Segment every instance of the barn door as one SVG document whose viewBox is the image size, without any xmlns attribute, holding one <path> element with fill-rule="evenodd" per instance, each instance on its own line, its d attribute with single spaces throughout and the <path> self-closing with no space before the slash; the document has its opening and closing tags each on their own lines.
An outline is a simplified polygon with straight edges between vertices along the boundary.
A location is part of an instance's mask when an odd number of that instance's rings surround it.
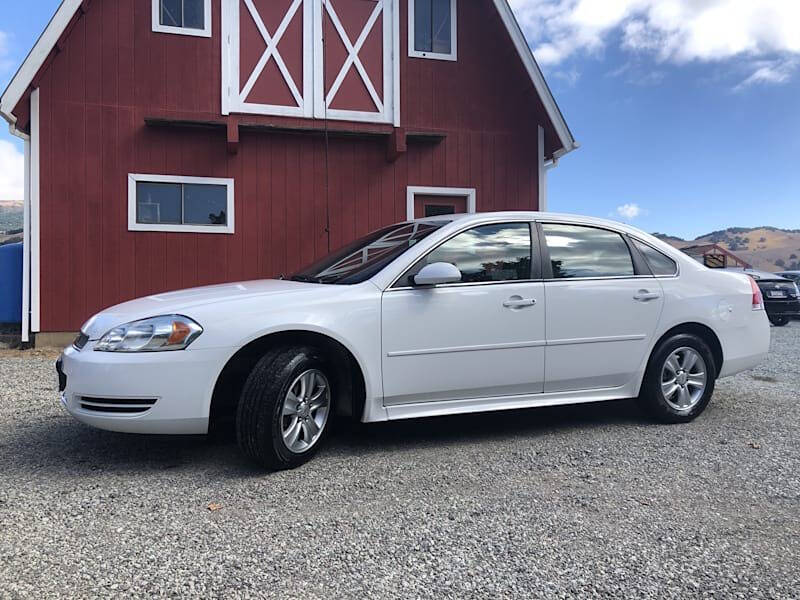
<svg viewBox="0 0 800 600">
<path fill-rule="evenodd" d="M 377 122 L 392 122 L 394 118 L 394 59 L 396 55 L 394 45 L 396 39 L 394 23 L 395 0 L 316 0 L 315 39 L 321 40 L 323 48 L 317 55 L 315 69 L 321 76 L 315 77 L 315 117 Z"/>
<path fill-rule="evenodd" d="M 244 113 L 389 123 L 399 124 L 399 66 L 395 58 L 399 53 L 399 24 L 397 0 L 223 0 L 223 97 L 222 106 L 223 114 Z"/>
<path fill-rule="evenodd" d="M 223 0 L 223 113 L 237 112 L 302 117 L 313 117 L 313 42 L 311 36 L 313 24 L 313 6 L 311 0 Z"/>
</svg>

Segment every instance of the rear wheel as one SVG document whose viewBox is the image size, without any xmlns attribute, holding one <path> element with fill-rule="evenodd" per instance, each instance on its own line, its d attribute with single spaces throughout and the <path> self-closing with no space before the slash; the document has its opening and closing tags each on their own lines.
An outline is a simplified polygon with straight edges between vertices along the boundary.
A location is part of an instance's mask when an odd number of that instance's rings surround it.
<svg viewBox="0 0 800 600">
<path fill-rule="evenodd" d="M 716 379 L 716 368 L 711 350 L 700 337 L 690 334 L 677 334 L 662 342 L 655 350 L 649 362 L 638 401 L 644 410 L 659 421 L 667 423 L 679 423 L 691 421 L 704 411 L 713 393 Z"/>
<path fill-rule="evenodd" d="M 269 352 L 257 363 L 246 381 L 238 407 L 236 424 L 238 445 L 244 454 L 266 467 L 277 470 L 294 468 L 308 461 L 317 450 L 328 432 L 333 405 L 328 363 L 312 347 L 292 347 Z"/>
<path fill-rule="evenodd" d="M 774 315 L 769 317 L 770 322 L 775 326 L 781 327 L 787 325 L 789 321 L 788 317 L 781 315 Z"/>
</svg>

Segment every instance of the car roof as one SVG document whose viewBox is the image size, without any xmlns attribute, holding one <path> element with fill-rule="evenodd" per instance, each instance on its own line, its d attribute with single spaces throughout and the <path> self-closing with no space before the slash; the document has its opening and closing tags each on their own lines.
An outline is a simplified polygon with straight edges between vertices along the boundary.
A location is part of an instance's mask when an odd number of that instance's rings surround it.
<svg viewBox="0 0 800 600">
<path fill-rule="evenodd" d="M 649 238 L 653 236 L 643 231 L 622 222 L 590 216 L 562 213 L 527 211 L 499 211 L 495 212 L 460 213 L 418 218 L 414 222 L 450 222 L 464 225 L 473 222 L 481 222 L 506 219 L 513 220 L 523 220 L 556 221 L 587 225 L 591 225 L 616 229 L 639 235 L 645 235 Z"/>
</svg>

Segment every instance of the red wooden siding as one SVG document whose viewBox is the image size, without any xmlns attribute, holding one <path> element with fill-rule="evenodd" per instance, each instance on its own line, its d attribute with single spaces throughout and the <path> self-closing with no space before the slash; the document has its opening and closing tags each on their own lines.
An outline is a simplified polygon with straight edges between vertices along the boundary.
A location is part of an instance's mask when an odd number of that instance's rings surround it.
<svg viewBox="0 0 800 600">
<path fill-rule="evenodd" d="M 401 0 L 401 125 L 408 133 L 438 131 L 446 137 L 439 143 L 408 142 L 408 150 L 392 162 L 386 161 L 387 139 L 330 137 L 327 148 L 323 136 L 293 135 L 242 129 L 237 154 L 228 154 L 225 129 L 147 127 L 144 117 L 169 114 L 200 120 L 221 117 L 220 0 L 213 0 L 213 35 L 212 39 L 152 33 L 149 0 L 93 0 L 41 77 L 41 322 L 43 331 L 75 331 L 94 311 L 131 298 L 171 289 L 289 273 L 371 229 L 406 218 L 406 186 L 476 187 L 478 211 L 537 208 L 537 125 L 546 122 L 544 110 L 490 0 L 459 0 L 458 62 L 407 58 L 407 0 Z M 144 173 L 235 178 L 235 235 L 138 232 L 127 231 L 127 173 Z M 310 124 L 301 119 L 243 116 L 251 123 Z M 345 12 L 346 1 L 338 0 L 353 32 L 360 29 L 361 14 Z M 372 56 L 363 64 L 369 72 L 382 67 Z M 302 72 L 302 62 L 296 57 L 289 69 Z M 352 124 L 351 129 L 369 129 L 365 124 Z M 556 138 L 548 125 L 548 140 Z"/>
</svg>

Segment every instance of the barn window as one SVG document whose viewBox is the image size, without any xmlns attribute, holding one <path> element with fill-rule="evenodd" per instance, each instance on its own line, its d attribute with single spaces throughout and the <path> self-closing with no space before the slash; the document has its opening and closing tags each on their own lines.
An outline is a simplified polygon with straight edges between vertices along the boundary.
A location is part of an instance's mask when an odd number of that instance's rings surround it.
<svg viewBox="0 0 800 600">
<path fill-rule="evenodd" d="M 211 0 L 152 0 L 152 28 L 154 32 L 167 33 L 205 37 L 211 37 Z"/>
<path fill-rule="evenodd" d="M 128 223 L 130 231 L 158 231 L 212 233 L 234 233 L 234 181 L 230 179 L 129 174 Z"/>
<path fill-rule="evenodd" d="M 457 57 L 457 0 L 409 0 L 409 56 L 414 57 L 456 61 Z"/>
</svg>

